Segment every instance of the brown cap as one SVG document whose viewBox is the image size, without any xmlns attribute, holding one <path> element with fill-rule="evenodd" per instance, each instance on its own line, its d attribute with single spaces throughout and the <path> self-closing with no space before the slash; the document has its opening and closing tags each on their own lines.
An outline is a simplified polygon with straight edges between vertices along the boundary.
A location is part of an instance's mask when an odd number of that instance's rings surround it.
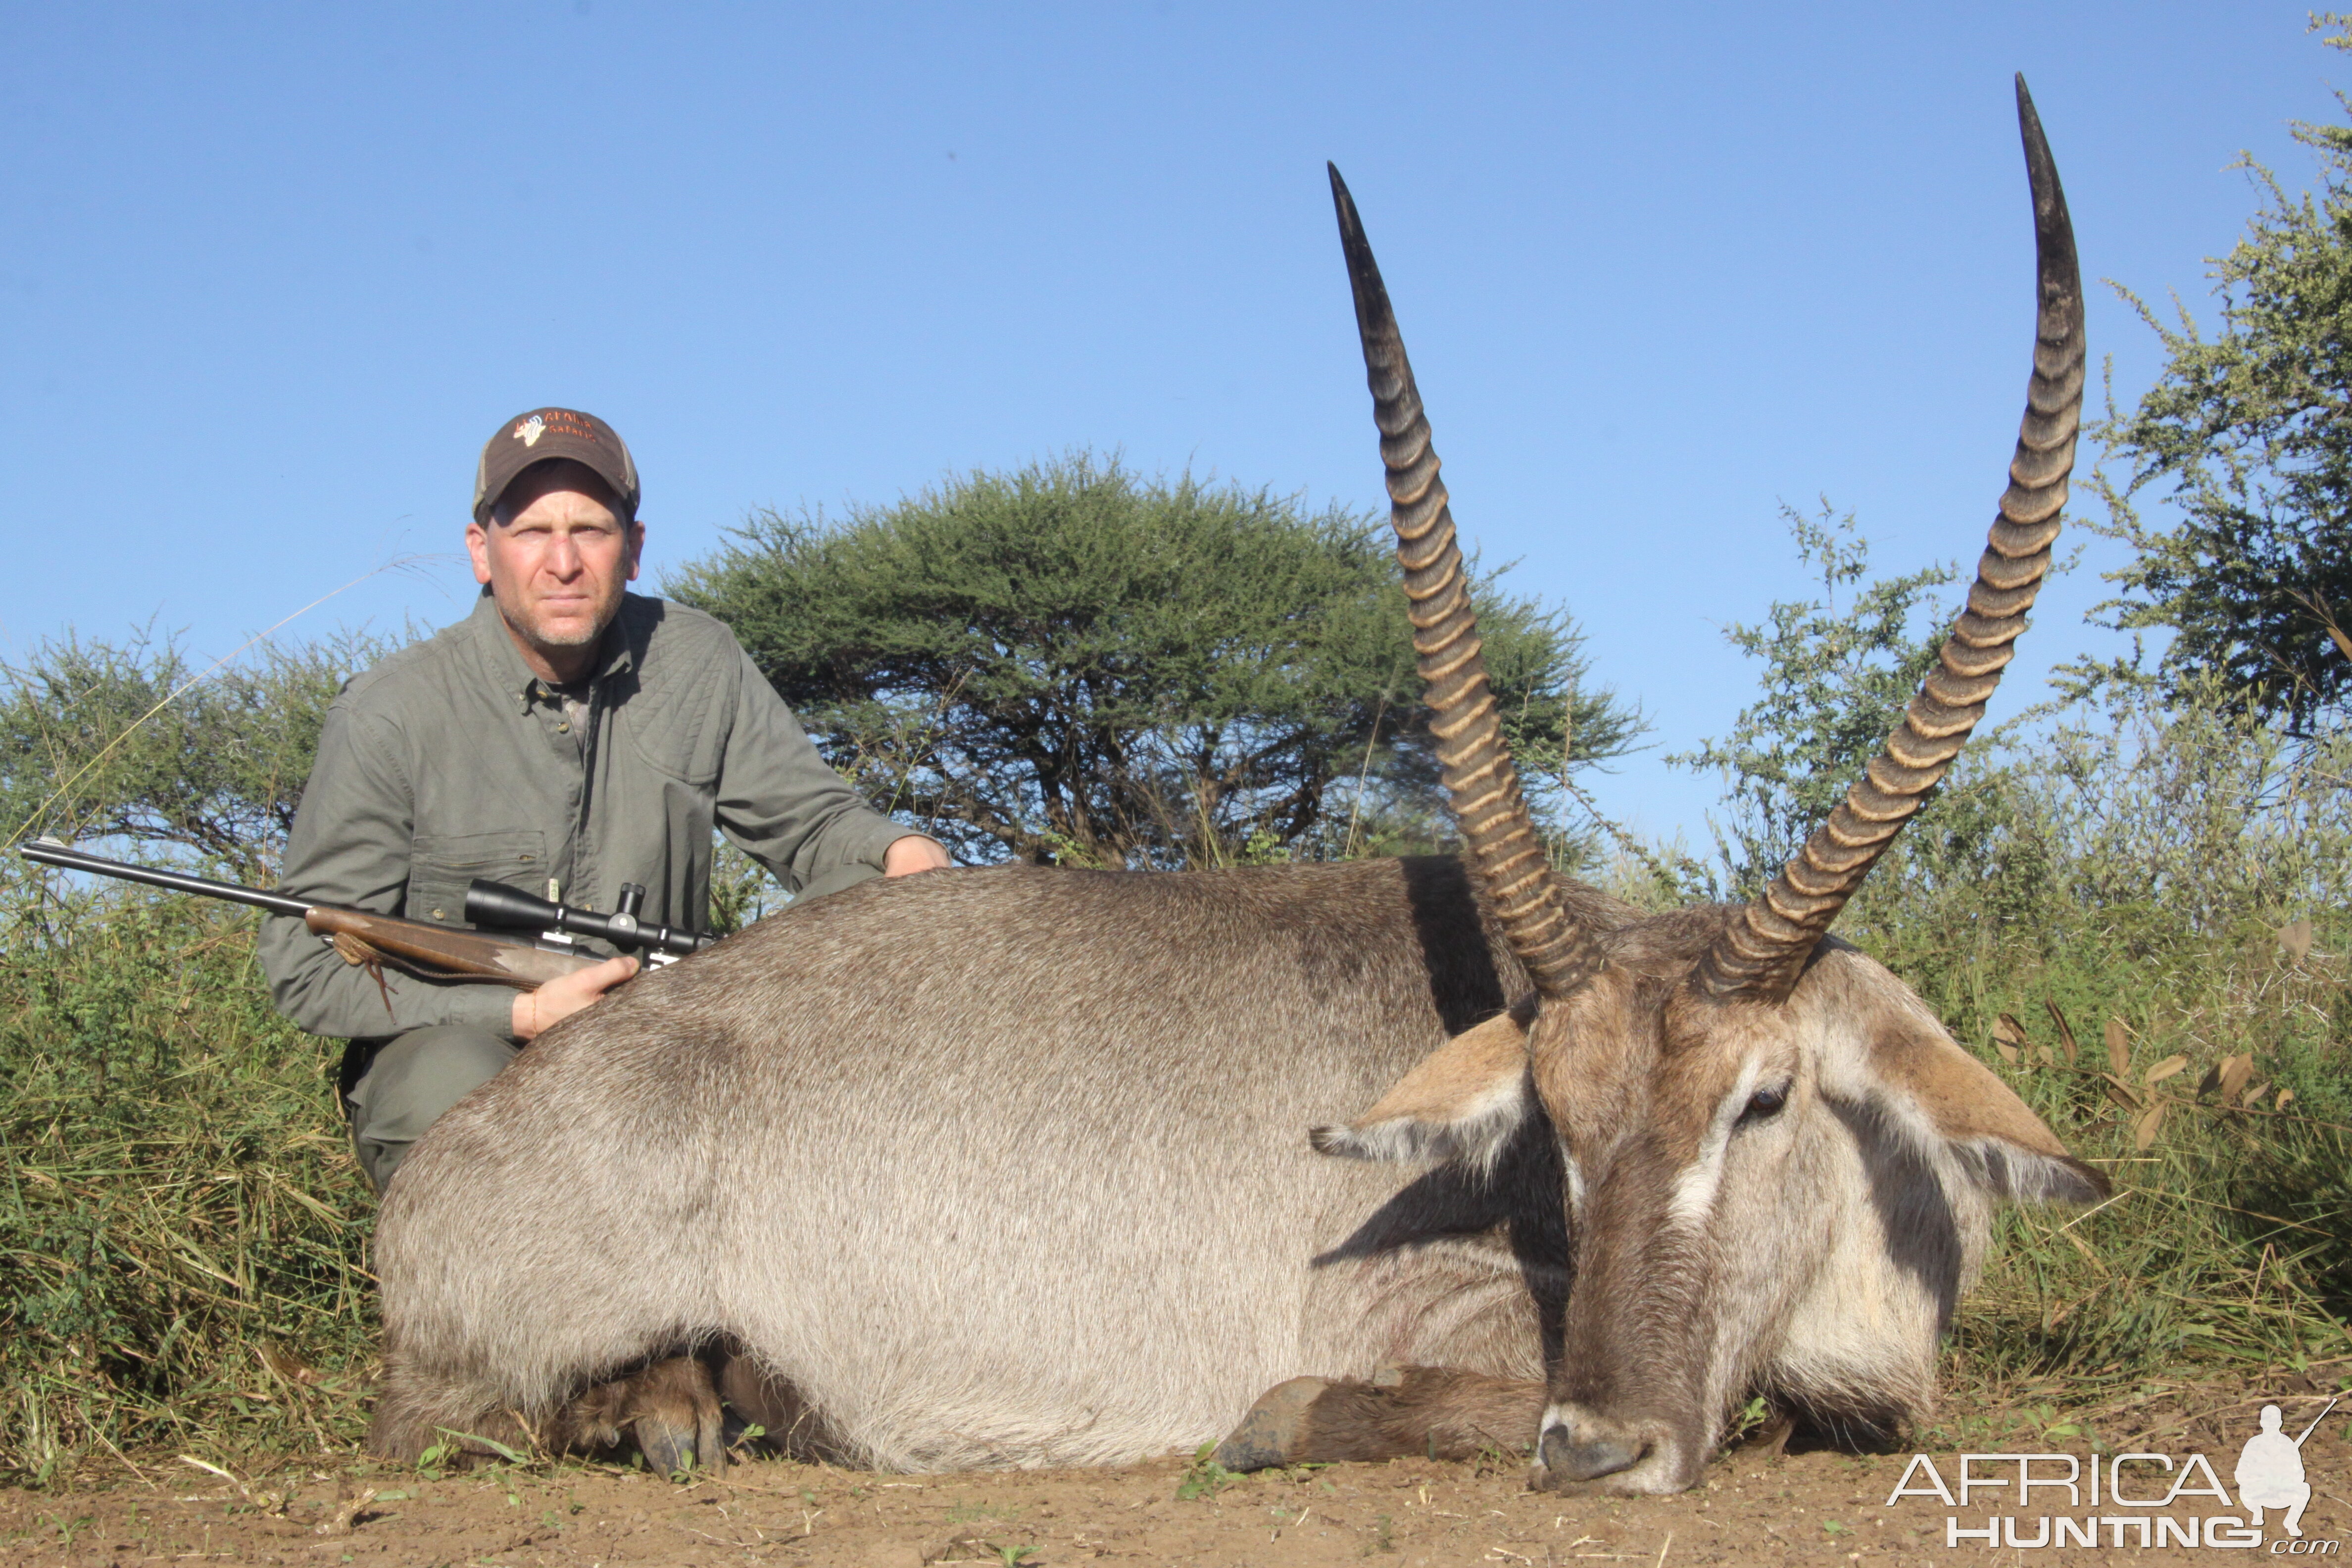
<svg viewBox="0 0 2352 1568">
<path fill-rule="evenodd" d="M 544 407 L 520 415 L 502 424 L 485 447 L 478 462 L 473 512 L 477 523 L 487 523 L 500 495 L 526 468 L 551 459 L 571 459 L 583 464 L 603 478 L 621 502 L 625 520 L 634 521 L 640 499 L 640 486 L 635 464 L 625 444 L 609 425 L 593 416 L 567 408 Z"/>
</svg>

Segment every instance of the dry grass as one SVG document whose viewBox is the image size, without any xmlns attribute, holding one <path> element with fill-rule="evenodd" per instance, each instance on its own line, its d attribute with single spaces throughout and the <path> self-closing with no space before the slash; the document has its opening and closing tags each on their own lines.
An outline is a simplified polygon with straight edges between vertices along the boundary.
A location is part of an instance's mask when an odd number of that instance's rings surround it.
<svg viewBox="0 0 2352 1568">
<path fill-rule="evenodd" d="M 2308 1370 L 2352 1356 L 2352 823 L 2344 781 L 2352 746 L 2335 734 L 2293 743 L 2272 729 L 2209 710 L 2161 710 L 2137 699 L 2001 754 L 1959 785 L 1840 928 L 1916 986 L 1962 1041 L 1989 1060 L 2079 1153 L 2112 1173 L 2118 1197 L 2088 1216 L 2016 1212 L 1956 1338 L 1961 1384 L 1986 1395 L 2046 1378 L 2095 1404 L 2158 1379 Z"/>
<path fill-rule="evenodd" d="M 373 1346 L 373 1302 L 363 1261 L 373 1205 L 352 1163 L 332 1104 L 325 1047 L 275 1017 L 254 961 L 250 921 L 192 900 L 110 897 L 59 905 L 16 880 L 0 884 L 0 1469 L 43 1480 L 84 1458 L 201 1442 L 210 1449 L 342 1444 L 356 1434 L 361 1381 Z"/>
<path fill-rule="evenodd" d="M 2289 752 L 2262 731 L 2191 715 L 2013 750 L 1959 784 L 1850 910 L 1841 931 L 1890 963 L 2084 1156 L 2114 1173 L 2117 1200 L 2089 1215 L 2014 1212 L 1953 1338 L 1947 1421 L 2125 1431 L 2256 1383 L 2346 1386 L 2352 1337 L 2352 805 L 2339 784 L 2347 759 L 2326 744 Z M 214 905 L 109 891 L 60 901 L 0 864 L 0 1472 L 49 1481 L 92 1459 L 195 1447 L 216 1458 L 347 1447 L 359 1433 L 375 1328 L 364 1254 L 373 1207 L 352 1163 L 331 1100 L 331 1047 L 297 1033 L 270 1011 L 246 918 Z"/>
</svg>

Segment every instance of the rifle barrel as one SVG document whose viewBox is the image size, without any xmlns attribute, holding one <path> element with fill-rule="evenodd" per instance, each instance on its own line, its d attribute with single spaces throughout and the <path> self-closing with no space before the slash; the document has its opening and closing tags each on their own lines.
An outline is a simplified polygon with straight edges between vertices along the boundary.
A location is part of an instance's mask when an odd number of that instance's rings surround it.
<svg viewBox="0 0 2352 1568">
<path fill-rule="evenodd" d="M 83 851 L 51 839 L 31 839 L 16 847 L 25 858 L 41 864 L 121 879 L 260 908 L 278 914 L 300 918 L 316 906 L 304 900 L 188 874 L 117 861 Z"/>
</svg>

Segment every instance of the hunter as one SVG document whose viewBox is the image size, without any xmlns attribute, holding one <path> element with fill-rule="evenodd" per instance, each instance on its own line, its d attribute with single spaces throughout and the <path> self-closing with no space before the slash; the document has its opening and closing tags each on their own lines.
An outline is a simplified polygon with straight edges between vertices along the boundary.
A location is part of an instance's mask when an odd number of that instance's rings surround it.
<svg viewBox="0 0 2352 1568">
<path fill-rule="evenodd" d="M 872 811 L 820 758 L 794 718 L 723 624 L 681 605 L 627 592 L 644 549 L 638 474 L 626 447 L 605 421 L 572 409 L 545 406 L 502 424 L 481 452 L 466 543 L 482 595 L 469 616 L 352 678 L 330 707 L 289 843 L 281 889 L 299 898 L 462 927 L 467 884 L 481 877 L 583 908 L 610 909 L 624 882 L 645 887 L 644 921 L 700 930 L 706 923 L 715 826 L 802 899 L 950 864 L 943 847 Z M 291 917 L 267 920 L 260 950 L 277 1007 L 304 1030 L 349 1041 L 337 1082 L 362 1171 L 381 1194 L 415 1142 L 443 1111 L 503 1068 L 532 1037 L 635 974 L 638 960 L 619 954 L 532 991 L 429 982 L 390 968 L 353 967 Z"/>
</svg>

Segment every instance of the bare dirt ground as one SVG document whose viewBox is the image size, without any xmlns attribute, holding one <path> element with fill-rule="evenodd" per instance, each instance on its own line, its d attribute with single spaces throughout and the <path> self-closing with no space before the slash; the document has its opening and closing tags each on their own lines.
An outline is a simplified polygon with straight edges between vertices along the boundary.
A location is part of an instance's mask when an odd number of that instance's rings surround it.
<svg viewBox="0 0 2352 1568">
<path fill-rule="evenodd" d="M 1945 1544 L 1947 1513 L 1971 1528 L 2014 1504 L 1949 1510 L 1933 1498 L 1888 1500 L 1909 1455 L 1769 1454 L 1750 1448 L 1717 1461 L 1701 1488 L 1677 1498 L 1629 1500 L 1530 1493 L 1516 1462 L 1450 1463 L 1416 1459 L 1271 1472 L 1206 1488 L 1184 1456 L 1118 1470 L 885 1475 L 760 1460 L 687 1486 L 601 1465 L 499 1468 L 433 1479 L 341 1459 L 298 1463 L 264 1478 L 221 1476 L 173 1458 L 114 1480 L 62 1490 L 0 1492 L 0 1564 L 77 1565 L 219 1563 L 436 1565 L 773 1564 L 780 1568 L 918 1568 L 929 1563 L 1401 1564 L 1653 1565 L 1847 1563 L 2231 1562 L 2219 1549 L 2108 1545 L 2028 1550 Z M 2313 1498 L 2303 1522 L 2307 1543 L 2352 1541 L 2352 1454 L 2336 1420 L 2305 1445 Z M 2201 1447 L 2226 1484 L 2237 1447 L 2219 1426 L 2220 1444 L 2182 1431 L 2168 1447 L 2177 1454 Z M 2265 1544 L 2239 1561 L 2285 1556 L 2274 1513 Z"/>
</svg>

